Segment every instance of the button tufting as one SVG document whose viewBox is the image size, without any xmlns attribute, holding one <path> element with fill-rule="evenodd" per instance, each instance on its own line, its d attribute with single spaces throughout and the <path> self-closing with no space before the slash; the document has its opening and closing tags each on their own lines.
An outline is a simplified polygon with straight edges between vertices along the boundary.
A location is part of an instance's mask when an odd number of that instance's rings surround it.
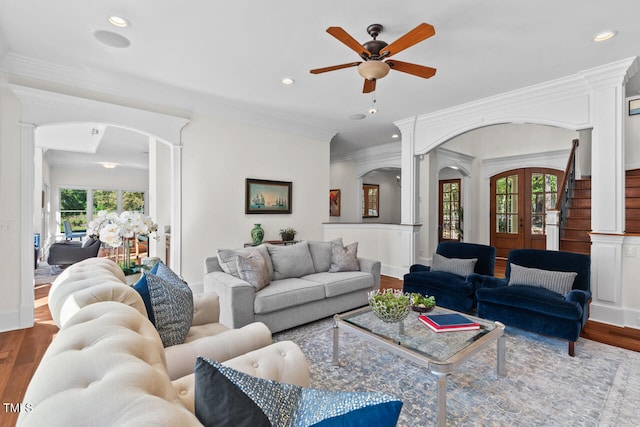
<svg viewBox="0 0 640 427">
<path fill-rule="evenodd" d="M 257 362 L 255 362 L 251 365 L 255 368 L 259 368 L 257 367 L 259 366 Z"/>
<path fill-rule="evenodd" d="M 187 395 L 187 390 L 184 390 L 184 389 L 180 391 L 180 395 L 184 396 Z"/>
<path fill-rule="evenodd" d="M 286 357 L 286 353 L 284 351 L 279 354 L 283 357 Z"/>
</svg>

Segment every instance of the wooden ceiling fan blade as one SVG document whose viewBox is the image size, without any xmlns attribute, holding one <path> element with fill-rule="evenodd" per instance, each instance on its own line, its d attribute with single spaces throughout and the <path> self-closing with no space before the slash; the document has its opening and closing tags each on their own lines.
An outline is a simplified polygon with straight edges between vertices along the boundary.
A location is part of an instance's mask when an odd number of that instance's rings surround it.
<svg viewBox="0 0 640 427">
<path fill-rule="evenodd" d="M 330 34 L 364 58 L 369 58 L 372 54 L 365 48 L 356 40 L 343 29 L 340 27 L 330 27 L 325 31 Z"/>
<path fill-rule="evenodd" d="M 389 57 L 418 43 L 434 35 L 435 34 L 435 30 L 433 26 L 422 22 L 421 24 L 384 48 L 382 48 L 380 53 L 382 56 Z"/>
<path fill-rule="evenodd" d="M 362 62 L 351 62 L 353 63 L 349 63 L 332 66 L 310 70 L 310 73 L 314 74 L 318 74 L 331 71 L 347 68 L 353 67 L 358 65 Z"/>
<path fill-rule="evenodd" d="M 426 78 L 426 79 L 432 77 L 436 74 L 436 69 L 434 68 L 424 66 L 395 60 L 389 60 L 385 62 L 390 66 L 391 69 L 414 75 L 419 77 Z"/>
<path fill-rule="evenodd" d="M 376 80 L 371 80 L 365 79 L 364 82 L 363 93 L 369 93 L 375 91 L 376 85 Z"/>
</svg>

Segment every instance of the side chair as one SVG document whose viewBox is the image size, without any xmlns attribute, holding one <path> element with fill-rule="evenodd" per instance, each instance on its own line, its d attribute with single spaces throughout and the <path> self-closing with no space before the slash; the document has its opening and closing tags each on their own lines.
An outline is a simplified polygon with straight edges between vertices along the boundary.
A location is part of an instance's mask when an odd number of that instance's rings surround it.
<svg viewBox="0 0 640 427">
<path fill-rule="evenodd" d="M 495 248 L 487 245 L 461 242 L 441 242 L 436 249 L 431 266 L 416 264 L 410 267 L 410 272 L 404 276 L 403 292 L 418 293 L 423 295 L 434 296 L 437 305 L 461 312 L 469 312 L 476 308 L 476 290 L 481 286 L 484 276 L 493 276 L 494 272 L 496 252 Z"/>
<path fill-rule="evenodd" d="M 589 305 L 591 301 L 590 280 L 590 256 L 582 254 L 568 252 L 532 249 L 514 249 L 509 252 L 505 275 L 505 279 L 485 277 L 481 288 L 476 292 L 478 317 L 499 321 L 507 325 L 558 338 L 568 340 L 568 355 L 575 356 L 575 344 L 589 316 Z"/>
</svg>

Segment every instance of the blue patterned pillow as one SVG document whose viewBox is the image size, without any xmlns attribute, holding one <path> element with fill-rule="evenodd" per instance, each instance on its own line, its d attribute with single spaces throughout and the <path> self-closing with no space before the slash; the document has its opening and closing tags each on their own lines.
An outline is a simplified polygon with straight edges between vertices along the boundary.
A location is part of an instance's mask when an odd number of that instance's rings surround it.
<svg viewBox="0 0 640 427">
<path fill-rule="evenodd" d="M 163 263 L 158 263 L 156 267 L 146 274 L 133 286 L 141 295 L 146 307 L 148 316 L 156 328 L 165 347 L 182 344 L 186 338 L 190 329 L 194 311 L 192 291 L 186 283 Z"/>
<path fill-rule="evenodd" d="M 195 414 L 204 426 L 218 426 L 227 425 L 252 427 L 271 426 L 315 426 L 390 427 L 396 425 L 403 402 L 385 394 L 373 392 L 351 392 L 331 391 L 306 388 L 251 376 L 202 357 L 197 357 L 195 369 Z"/>
</svg>

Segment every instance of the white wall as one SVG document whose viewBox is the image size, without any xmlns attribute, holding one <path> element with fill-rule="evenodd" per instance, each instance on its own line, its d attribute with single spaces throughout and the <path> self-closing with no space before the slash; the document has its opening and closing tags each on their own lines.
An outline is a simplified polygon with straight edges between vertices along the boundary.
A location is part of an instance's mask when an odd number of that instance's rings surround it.
<svg viewBox="0 0 640 427">
<path fill-rule="evenodd" d="M 640 115 L 629 116 L 628 111 L 625 120 L 625 162 L 627 170 L 640 168 Z M 628 99 L 639 99 L 637 97 L 627 99 L 627 108 L 628 108 Z"/>
<path fill-rule="evenodd" d="M 255 223 L 260 223 L 265 231 L 265 240 L 279 239 L 279 230 L 290 226 L 298 231 L 297 239 L 323 239 L 322 223 L 329 219 L 328 205 L 329 177 L 329 142 L 245 124 L 206 117 L 195 117 L 182 131 L 182 155 L 183 167 L 182 186 L 183 192 L 182 203 L 183 227 L 182 276 L 189 282 L 202 282 L 204 257 L 213 256 L 219 248 L 237 248 L 250 241 L 250 231 Z M 292 214 L 245 214 L 245 178 L 253 178 L 292 182 Z"/>
<path fill-rule="evenodd" d="M 401 193 L 400 188 L 397 183 L 396 177 L 401 172 L 391 172 L 380 170 L 375 170 L 363 176 L 362 180 L 363 184 L 376 184 L 380 186 L 379 191 L 379 218 L 361 218 L 361 222 L 371 222 L 391 224 L 400 224 L 401 209 Z"/>
<path fill-rule="evenodd" d="M 22 277 L 21 268 L 23 264 L 33 265 L 33 251 L 29 259 L 21 259 L 21 231 L 23 219 L 21 209 L 21 167 L 23 160 L 22 155 L 20 123 L 20 102 L 7 87 L 5 74 L 0 72 L 0 258 L 2 265 L 3 276 L 0 285 L 0 331 L 29 326 L 20 324 L 20 309 L 26 302 L 21 300 L 21 285 Z M 31 222 L 33 220 L 29 217 L 23 220 Z"/>
<path fill-rule="evenodd" d="M 358 178 L 357 168 L 354 162 L 350 160 L 342 160 L 344 161 L 331 162 L 330 169 L 330 185 L 331 189 L 337 189 L 341 190 L 341 215 L 337 217 L 335 216 L 329 218 L 330 222 L 360 222 L 362 218 L 358 218 L 358 204 L 360 203 L 361 189 Z"/>
</svg>

